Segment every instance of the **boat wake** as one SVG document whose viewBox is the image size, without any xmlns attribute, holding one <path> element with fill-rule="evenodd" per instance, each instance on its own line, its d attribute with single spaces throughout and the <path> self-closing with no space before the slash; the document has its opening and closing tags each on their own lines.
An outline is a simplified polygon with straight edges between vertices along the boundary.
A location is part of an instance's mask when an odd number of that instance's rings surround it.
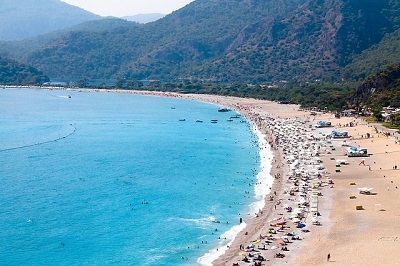
<svg viewBox="0 0 400 266">
<path fill-rule="evenodd" d="M 211 227 L 216 223 L 220 223 L 219 222 L 216 217 L 212 216 L 207 216 L 209 217 L 197 218 L 172 218 L 169 220 L 174 220 L 190 224 L 203 229 L 207 229 Z"/>
</svg>

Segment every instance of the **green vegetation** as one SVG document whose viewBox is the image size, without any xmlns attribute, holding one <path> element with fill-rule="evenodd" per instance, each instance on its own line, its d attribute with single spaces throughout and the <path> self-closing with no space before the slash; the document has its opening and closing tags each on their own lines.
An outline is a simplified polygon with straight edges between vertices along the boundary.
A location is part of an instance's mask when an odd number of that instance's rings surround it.
<svg viewBox="0 0 400 266">
<path fill-rule="evenodd" d="M 391 123 L 386 122 L 382 123 L 383 126 L 390 129 L 400 130 L 400 124 L 398 122 L 394 123 L 393 122 Z"/>
<path fill-rule="evenodd" d="M 86 79 L 92 83 L 98 80 L 102 83 L 106 80 L 159 80 L 163 82 L 176 82 L 187 80 L 197 83 L 244 83 L 261 84 L 273 81 L 307 81 L 322 80 L 327 83 L 341 81 L 344 76 L 346 80 L 363 79 L 368 73 L 374 73 L 378 64 L 367 64 L 366 69 L 360 68 L 362 58 L 369 57 L 369 62 L 374 62 L 373 47 L 386 47 L 396 40 L 388 37 L 400 27 L 400 8 L 397 0 L 276 0 L 272 1 L 246 0 L 204 0 L 193 2 L 187 6 L 153 23 L 143 25 L 115 20 L 101 20 L 80 25 L 76 27 L 33 40 L 8 44 L 0 46 L 0 52 L 43 70 L 52 79 L 66 81 L 76 81 Z M 400 47 L 393 43 L 392 47 Z"/>
<path fill-rule="evenodd" d="M 43 73 L 32 67 L 26 66 L 11 60 L 6 59 L 0 57 L 0 84 L 5 85 L 38 85 L 50 81 L 47 77 L 43 75 Z"/>
<path fill-rule="evenodd" d="M 398 30 L 393 33 L 387 34 L 379 44 L 375 45 L 361 53 L 360 55 L 356 56 L 352 63 L 346 66 L 344 73 L 347 78 L 351 78 L 364 79 L 369 76 L 373 74 L 377 73 L 383 70 L 391 65 L 396 64 L 400 62 L 400 30 Z"/>
<path fill-rule="evenodd" d="M 383 107 L 387 107 L 390 106 L 394 108 L 400 108 L 400 64 L 387 67 L 386 69 L 374 75 L 372 75 L 359 86 L 352 98 L 353 103 L 357 106 L 362 107 L 370 107 L 373 111 L 373 117 L 376 122 L 382 122 L 385 127 L 396 129 L 400 129 L 400 114 L 392 114 L 388 123 L 383 121 L 382 111 Z"/>
<path fill-rule="evenodd" d="M 378 120 L 383 106 L 400 107 L 400 70 L 398 65 L 400 61 L 400 2 L 392 0 L 280 0 L 269 1 L 252 0 L 198 0 L 156 22 L 143 25 L 113 18 L 86 22 L 76 26 L 29 40 L 0 44 L 0 54 L 36 67 L 54 80 L 72 82 L 80 86 L 116 86 L 122 89 L 144 88 L 185 93 L 203 93 L 255 98 L 300 104 L 304 107 L 316 107 L 329 110 L 363 107 L 371 108 Z M 5 69 L 2 73 L 3 79 L 10 83 L 39 83 L 46 79 L 38 70 L 7 61 Z M 23 0 L 31 4 L 33 0 Z M 277 86 L 265 86 L 272 83 Z"/>
<path fill-rule="evenodd" d="M 394 65 L 388 67 L 384 70 L 376 74 L 369 77 L 357 90 L 354 96 L 354 101 L 357 105 L 361 106 L 365 105 L 370 107 L 377 112 L 380 112 L 384 106 L 400 107 L 400 65 Z"/>
<path fill-rule="evenodd" d="M 179 84 L 151 84 L 147 87 L 141 87 L 140 89 L 175 92 L 187 94 L 209 94 L 261 99 L 281 102 L 298 104 L 304 107 L 315 107 L 332 111 L 341 110 L 345 108 L 349 105 L 351 97 L 355 89 L 355 84 L 350 83 L 332 84 L 319 83 L 295 84 L 281 84 L 277 86 L 268 86 L 235 84 L 231 85 L 217 84 L 196 84 L 187 82 Z M 130 89 L 126 85 L 123 89 Z M 131 89 L 137 89 L 134 85 Z"/>
<path fill-rule="evenodd" d="M 339 61 L 339 65 L 344 66 L 348 64 L 353 60 L 354 56 L 369 48 L 374 45 L 379 43 L 386 34 L 393 32 L 400 27 L 400 2 L 396 0 L 342 0 L 342 6 L 343 22 L 337 34 L 337 48 L 340 55 Z"/>
<path fill-rule="evenodd" d="M 116 79 L 123 77 L 130 79 L 160 79 L 166 81 L 173 81 L 183 78 L 190 78 L 198 73 L 198 78 L 202 78 L 199 69 L 205 61 L 210 61 L 221 56 L 236 42 L 243 29 L 265 17 L 273 18 L 295 9 L 302 0 L 247 1 L 239 0 L 208 0 L 204 1 L 196 1 L 184 8 L 156 22 L 144 25 L 128 25 L 102 32 L 89 30 L 69 31 L 62 34 L 48 42 L 42 43 L 33 49 L 26 48 L 30 43 L 20 43 L 16 45 L 29 53 L 15 54 L 18 59 L 28 62 L 41 69 L 53 79 L 70 81 L 74 81 L 86 78 L 90 80 Z"/>
<path fill-rule="evenodd" d="M 372 0 L 311 0 L 297 9 L 273 20 L 265 19 L 252 27 L 246 28 L 243 34 L 249 37 L 222 57 L 207 64 L 202 69 L 208 76 L 216 75 L 218 80 L 231 80 L 253 82 L 261 82 L 275 80 L 309 80 L 322 79 L 326 81 L 339 81 L 342 76 L 342 69 L 352 61 L 353 57 L 359 54 L 364 50 L 380 42 L 386 33 L 390 33 L 399 28 L 400 9 L 395 1 L 384 0 L 380 1 Z M 358 79 L 359 75 L 353 76 L 345 76 L 351 80 Z"/>
</svg>

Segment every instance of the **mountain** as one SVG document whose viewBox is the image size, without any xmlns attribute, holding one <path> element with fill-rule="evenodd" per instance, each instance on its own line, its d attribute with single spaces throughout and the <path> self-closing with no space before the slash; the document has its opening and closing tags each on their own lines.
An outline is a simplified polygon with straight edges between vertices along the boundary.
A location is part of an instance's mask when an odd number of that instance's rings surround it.
<svg viewBox="0 0 400 266">
<path fill-rule="evenodd" d="M 48 77 L 47 77 L 40 71 L 32 67 L 21 64 L 15 61 L 0 57 L 0 84 L 5 85 L 35 85 L 44 83 L 49 81 Z"/>
<path fill-rule="evenodd" d="M 248 81 L 293 80 L 334 79 L 340 77 L 340 70 L 352 61 L 354 57 L 366 49 L 380 42 L 386 33 L 392 32 L 400 27 L 400 12 L 399 1 L 381 0 L 312 0 L 306 2 L 291 13 L 278 17 L 274 20 L 263 20 L 249 27 L 238 36 L 238 40 L 224 56 L 203 66 L 201 70 L 207 76 L 217 73 L 216 79 L 233 80 L 244 75 Z"/>
<path fill-rule="evenodd" d="M 67 4 L 59 0 L 0 0 L 0 40 L 4 40 L 8 41 L 13 40 L 20 40 L 33 37 L 42 34 L 76 25 L 83 22 L 91 20 L 99 19 L 100 17 L 77 7 Z"/>
<path fill-rule="evenodd" d="M 400 64 L 396 64 L 388 67 L 382 71 L 376 74 L 372 75 L 361 84 L 353 97 L 353 100 L 356 104 L 361 106 L 366 105 L 374 108 L 379 110 L 383 107 L 388 106 L 396 107 L 396 108 L 400 107 Z"/>
<path fill-rule="evenodd" d="M 0 42 L 0 54 L 6 57 L 14 58 L 18 61 L 23 61 L 27 62 L 27 56 L 50 45 L 57 40 L 74 32 L 77 33 L 84 33 L 88 32 L 99 33 L 107 31 L 118 31 L 119 28 L 139 26 L 139 24 L 121 19 L 112 17 L 106 17 L 100 19 L 89 21 L 63 29 L 44 34 L 37 37 L 30 38 L 19 41 L 7 42 Z"/>
<path fill-rule="evenodd" d="M 112 17 L 105 17 L 100 19 L 88 21 L 66 28 L 57 32 L 52 32 L 46 36 L 55 36 L 66 33 L 75 31 L 76 32 L 98 32 L 111 31 L 115 30 L 119 28 L 128 27 L 133 27 L 137 26 L 137 23 L 118 18 Z"/>
<path fill-rule="evenodd" d="M 400 62 L 400 30 L 397 30 L 394 32 L 386 35 L 381 42 L 367 49 L 357 56 L 354 59 L 349 65 L 347 65 L 344 71 L 346 77 L 355 77 L 359 79 L 364 79 L 371 75 L 382 71 L 386 68 L 392 65 L 396 64 Z"/>
<path fill-rule="evenodd" d="M 192 68 L 197 65 L 201 66 L 203 62 L 223 55 L 243 29 L 247 26 L 266 16 L 273 18 L 295 9 L 302 0 L 198 0 L 156 22 L 137 26 L 120 28 L 112 31 L 96 32 L 91 31 L 83 32 L 71 32 L 62 35 L 32 52 L 21 56 L 25 62 L 29 62 L 41 69 L 51 77 L 58 80 L 64 78 L 69 80 L 86 78 L 91 79 L 110 79 L 122 76 L 138 79 L 178 79 L 188 75 L 183 72 Z"/>
<path fill-rule="evenodd" d="M 299 81 L 322 80 L 359 79 L 364 77 L 356 73 L 348 75 L 346 69 L 369 56 L 377 47 L 396 46 L 396 31 L 400 29 L 400 1 L 396 0 L 197 0 L 177 11 L 153 23 L 124 25 L 116 28 L 106 28 L 102 31 L 91 29 L 75 30 L 64 32 L 45 42 L 33 41 L 25 44 L 21 47 L 21 43 L 6 44 L 15 49 L 5 48 L 0 50 L 37 67 L 54 79 L 61 80 L 78 80 L 82 79 L 99 80 L 123 79 L 127 80 L 158 79 L 164 81 L 192 80 L 196 81 L 261 83 L 280 80 Z"/>
<path fill-rule="evenodd" d="M 146 14 L 139 14 L 132 16 L 126 16 L 121 18 L 129 21 L 136 22 L 142 24 L 144 24 L 156 21 L 166 16 L 164 15 L 166 14 L 156 13 L 150 13 Z"/>
</svg>

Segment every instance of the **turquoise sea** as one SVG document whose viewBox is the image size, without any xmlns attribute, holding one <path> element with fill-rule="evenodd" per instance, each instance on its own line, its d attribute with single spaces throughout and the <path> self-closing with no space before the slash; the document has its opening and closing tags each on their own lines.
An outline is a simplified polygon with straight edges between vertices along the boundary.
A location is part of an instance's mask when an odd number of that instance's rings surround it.
<svg viewBox="0 0 400 266">
<path fill-rule="evenodd" d="M 57 91 L 26 89 L 1 89 L 0 97 L 0 265 L 195 265 L 198 258 L 219 244 L 218 236 L 239 223 L 239 213 L 244 217 L 254 199 L 254 184 L 260 163 L 256 139 L 248 123 L 236 118 L 233 122 L 226 121 L 235 113 L 219 113 L 217 106 L 194 101 L 116 93 Z M 218 123 L 211 123 L 211 119 L 218 119 Z"/>
</svg>

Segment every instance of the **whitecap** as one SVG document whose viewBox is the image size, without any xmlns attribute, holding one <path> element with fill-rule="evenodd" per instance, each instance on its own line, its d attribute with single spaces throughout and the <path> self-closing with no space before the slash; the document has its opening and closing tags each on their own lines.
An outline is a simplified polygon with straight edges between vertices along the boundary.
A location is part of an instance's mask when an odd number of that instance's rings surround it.
<svg viewBox="0 0 400 266">
<path fill-rule="evenodd" d="M 200 265 L 211 266 L 215 260 L 219 258 L 221 256 L 228 250 L 228 246 L 232 245 L 233 242 L 236 236 L 246 227 L 246 223 L 241 223 L 241 224 L 234 226 L 229 230 L 221 235 L 220 237 L 221 241 L 219 243 L 218 247 L 211 250 L 198 259 L 197 261 Z"/>
<path fill-rule="evenodd" d="M 215 216 L 210 215 L 210 216 L 199 218 L 187 218 L 177 217 L 171 218 L 168 220 L 172 221 L 173 220 L 182 222 L 204 229 L 210 228 L 212 225 L 219 222 Z"/>
<path fill-rule="evenodd" d="M 273 155 L 271 148 L 264 134 L 253 124 L 252 125 L 253 133 L 257 136 L 259 149 L 260 163 L 260 170 L 256 177 L 256 184 L 254 188 L 255 196 L 254 195 L 255 201 L 249 205 L 250 213 L 254 215 L 264 208 L 266 196 L 271 192 L 271 188 L 274 180 L 271 174 Z M 218 245 L 218 247 L 211 250 L 199 258 L 197 261 L 200 265 L 210 265 L 227 251 L 229 246 L 233 243 L 237 235 L 246 228 L 246 223 L 241 223 L 241 224 L 234 226 L 219 238 L 222 239 Z"/>
</svg>

